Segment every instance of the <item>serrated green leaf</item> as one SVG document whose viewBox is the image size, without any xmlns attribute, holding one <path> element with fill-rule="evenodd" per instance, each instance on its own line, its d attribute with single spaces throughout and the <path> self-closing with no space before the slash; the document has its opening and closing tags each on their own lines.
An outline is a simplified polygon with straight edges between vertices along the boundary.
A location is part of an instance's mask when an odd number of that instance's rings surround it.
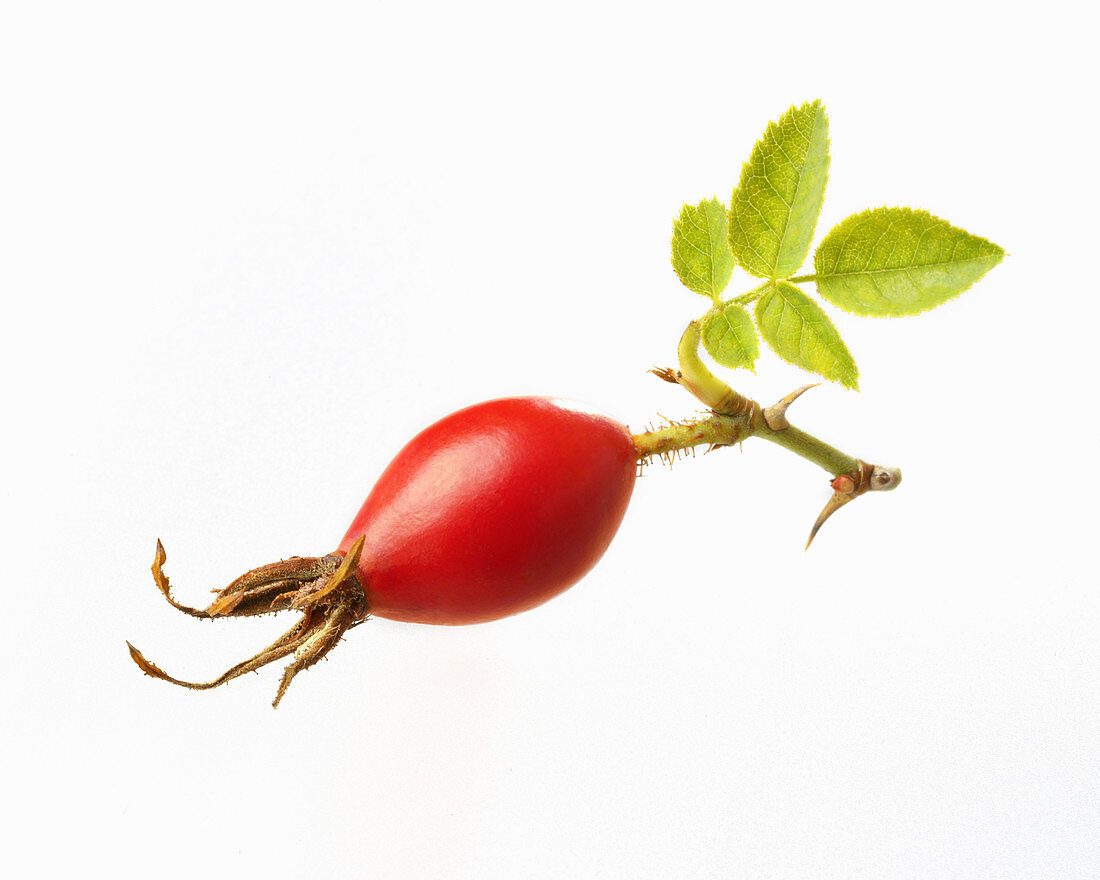
<svg viewBox="0 0 1100 880">
<path fill-rule="evenodd" d="M 752 274 L 766 278 L 785 278 L 795 273 L 807 256 L 823 201 L 829 165 L 828 120 L 820 100 L 790 108 L 777 122 L 770 123 L 743 166 L 739 183 L 733 194 L 729 223 L 729 244 L 736 261 Z"/>
<path fill-rule="evenodd" d="M 960 294 L 1002 260 L 1004 252 L 1000 246 L 955 227 L 925 211 L 908 208 L 877 208 L 849 217 L 831 230 L 817 249 L 814 260 L 817 289 L 826 300 L 847 311 L 866 316 L 911 316 L 932 308 Z"/>
<path fill-rule="evenodd" d="M 832 322 L 822 309 L 801 290 L 788 282 L 779 281 L 761 296 L 755 307 L 756 320 L 761 334 L 770 347 L 784 360 L 853 389 L 858 388 L 858 371 L 852 357 Z"/>
<path fill-rule="evenodd" d="M 713 310 L 703 318 L 701 333 L 704 346 L 717 363 L 730 368 L 752 368 L 759 354 L 759 346 L 756 330 L 749 314 L 742 306 L 731 303 L 719 309 Z"/>
<path fill-rule="evenodd" d="M 716 300 L 727 285 L 734 267 L 734 259 L 728 247 L 726 209 L 715 197 L 693 206 L 685 204 L 674 224 L 672 243 L 672 264 L 680 280 L 693 291 Z"/>
</svg>

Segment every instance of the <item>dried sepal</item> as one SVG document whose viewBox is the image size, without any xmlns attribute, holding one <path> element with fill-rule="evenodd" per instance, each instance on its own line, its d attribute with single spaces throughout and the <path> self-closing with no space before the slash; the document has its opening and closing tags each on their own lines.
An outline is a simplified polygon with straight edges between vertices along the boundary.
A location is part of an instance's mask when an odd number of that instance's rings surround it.
<svg viewBox="0 0 1100 880">
<path fill-rule="evenodd" d="M 203 618 L 257 615 L 285 609 L 304 611 L 303 617 L 270 645 L 211 681 L 195 682 L 175 678 L 150 661 L 135 647 L 127 641 L 131 658 L 144 673 L 158 679 L 194 690 L 214 688 L 284 657 L 295 655 L 282 678 L 273 705 L 277 706 L 295 675 L 318 661 L 339 642 L 345 632 L 366 617 L 367 609 L 364 591 L 355 574 L 363 547 L 362 537 L 344 557 L 334 553 L 324 557 L 297 557 L 251 570 L 222 590 L 207 609 L 201 610 L 180 604 L 171 597 L 168 579 L 161 570 L 167 556 L 159 540 L 152 570 L 155 583 L 172 606 L 192 616 Z"/>
</svg>

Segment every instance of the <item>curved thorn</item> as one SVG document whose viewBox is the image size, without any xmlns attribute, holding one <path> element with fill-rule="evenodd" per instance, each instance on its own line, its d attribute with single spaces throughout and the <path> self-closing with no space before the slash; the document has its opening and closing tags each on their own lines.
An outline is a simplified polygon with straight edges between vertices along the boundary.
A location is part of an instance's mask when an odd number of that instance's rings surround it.
<svg viewBox="0 0 1100 880">
<path fill-rule="evenodd" d="M 822 383 L 812 383 L 791 392 L 774 404 L 764 409 L 763 414 L 765 423 L 771 430 L 776 431 L 784 430 L 790 426 L 786 416 L 786 412 L 790 405 L 804 393 L 812 388 L 816 387 Z"/>
<path fill-rule="evenodd" d="M 810 545 L 818 532 L 825 522 L 839 509 L 858 496 L 854 494 L 848 493 L 835 492 L 824 507 L 819 515 L 812 528 L 804 549 L 808 550 Z"/>
</svg>

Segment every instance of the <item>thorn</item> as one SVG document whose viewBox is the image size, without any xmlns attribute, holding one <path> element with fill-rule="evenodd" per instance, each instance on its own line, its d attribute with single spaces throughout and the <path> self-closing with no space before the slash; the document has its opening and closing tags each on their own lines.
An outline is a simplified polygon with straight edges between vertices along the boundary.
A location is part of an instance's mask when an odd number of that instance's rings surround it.
<svg viewBox="0 0 1100 880">
<path fill-rule="evenodd" d="M 790 426 L 785 414 L 790 405 L 809 389 L 816 387 L 822 383 L 814 383 L 802 387 L 793 391 L 772 405 L 763 410 L 763 418 L 768 428 L 774 431 L 784 430 Z"/>
<path fill-rule="evenodd" d="M 858 496 L 851 493 L 835 492 L 826 504 L 819 515 L 812 528 L 804 549 L 808 550 L 817 533 L 826 521 L 839 509 Z"/>
</svg>

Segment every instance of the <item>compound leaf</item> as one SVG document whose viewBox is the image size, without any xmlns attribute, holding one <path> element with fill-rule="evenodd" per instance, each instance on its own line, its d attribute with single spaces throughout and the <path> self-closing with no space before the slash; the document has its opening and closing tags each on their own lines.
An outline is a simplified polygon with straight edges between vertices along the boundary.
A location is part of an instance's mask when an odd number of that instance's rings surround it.
<svg viewBox="0 0 1100 880">
<path fill-rule="evenodd" d="M 765 292 L 757 302 L 755 309 L 756 318 L 761 334 L 770 347 L 784 360 L 853 389 L 858 388 L 858 371 L 851 355 L 832 322 L 822 309 L 801 290 L 788 282 L 779 281 Z"/>
<path fill-rule="evenodd" d="M 790 108 L 777 122 L 770 123 L 743 167 L 737 189 L 733 193 L 729 223 L 729 244 L 735 259 L 749 272 L 762 278 L 785 278 L 797 271 L 807 256 L 823 201 L 829 165 L 828 120 L 820 100 Z"/>
<path fill-rule="evenodd" d="M 964 231 L 927 212 L 904 207 L 892 208 L 882 207 L 848 217 L 829 232 L 816 251 L 814 260 L 817 289 L 826 300 L 849 312 L 866 316 L 897 316 L 914 315 L 937 306 L 963 292 L 1003 259 L 1004 250 L 992 242 Z"/>
<path fill-rule="evenodd" d="M 693 206 L 685 204 L 674 224 L 672 242 L 672 264 L 680 280 L 693 291 L 716 300 L 729 281 L 734 265 L 734 259 L 728 247 L 726 209 L 715 197 Z"/>
<path fill-rule="evenodd" d="M 724 366 L 736 369 L 743 367 L 752 369 L 759 354 L 759 344 L 756 331 L 749 313 L 740 305 L 730 303 L 719 309 L 712 310 L 703 319 L 701 331 L 703 344 L 715 361 Z"/>
</svg>

